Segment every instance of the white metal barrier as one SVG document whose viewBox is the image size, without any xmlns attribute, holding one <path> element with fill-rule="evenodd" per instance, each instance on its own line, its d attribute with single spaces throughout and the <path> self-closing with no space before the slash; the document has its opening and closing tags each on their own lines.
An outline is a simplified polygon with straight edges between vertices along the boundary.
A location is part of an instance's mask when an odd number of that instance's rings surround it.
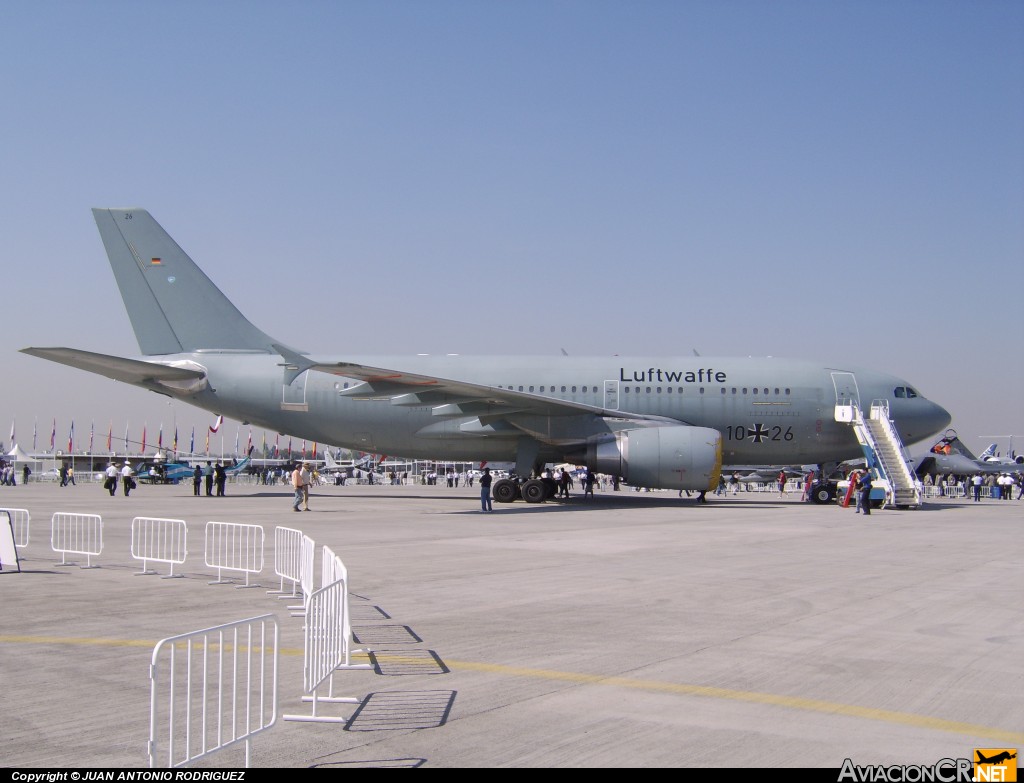
<svg viewBox="0 0 1024 783">
<path fill-rule="evenodd" d="M 75 565 L 67 562 L 67 555 L 84 555 L 87 559 L 87 565 L 82 568 L 93 568 L 91 557 L 100 555 L 103 547 L 102 532 L 102 518 L 98 515 L 61 512 L 54 512 L 51 522 L 51 549 L 63 555 L 61 565 Z"/>
<path fill-rule="evenodd" d="M 352 650 L 352 637 L 350 607 L 348 588 L 349 581 L 346 568 L 343 562 L 333 551 L 330 547 L 324 545 L 322 551 L 322 586 L 338 581 L 343 581 L 345 585 L 344 604 L 342 615 L 342 621 L 343 661 L 338 668 L 347 669 L 368 669 L 372 668 L 370 664 L 351 664 L 351 657 L 354 652 L 368 653 L 366 649 Z"/>
<path fill-rule="evenodd" d="M 262 571 L 264 563 L 264 532 L 261 526 L 255 525 L 209 521 L 206 526 L 205 535 L 205 561 L 206 565 L 217 569 L 217 580 L 208 584 L 233 584 L 232 579 L 223 579 L 222 571 L 244 572 L 245 576 L 245 584 L 237 587 L 259 587 L 255 584 L 249 584 L 249 574 L 258 574 Z"/>
<path fill-rule="evenodd" d="M 315 583 L 314 567 L 315 563 L 315 544 L 314 540 L 303 534 L 301 543 L 300 582 L 304 604 L 287 606 L 292 612 L 292 616 L 303 616 L 307 608 L 308 600 L 314 589 Z"/>
<path fill-rule="evenodd" d="M 278 526 L 275 530 L 275 549 L 274 553 L 275 567 L 275 574 L 280 577 L 280 589 L 275 591 L 268 591 L 268 594 L 276 595 L 280 598 L 299 598 L 298 587 L 301 578 L 303 533 L 299 530 Z M 286 594 L 285 585 L 286 580 L 291 583 L 291 592 Z"/>
<path fill-rule="evenodd" d="M 1 507 L 0 513 L 6 512 L 9 516 L 13 527 L 15 546 L 19 548 L 25 548 L 29 545 L 30 529 L 30 512 L 25 509 Z"/>
<path fill-rule="evenodd" d="M 317 715 L 317 706 L 322 703 L 334 703 L 357 704 L 362 701 L 354 697 L 333 697 L 333 672 L 344 663 L 345 647 L 343 630 L 347 623 L 345 598 L 348 587 L 342 578 L 313 592 L 306 601 L 306 617 L 304 643 L 303 688 L 308 695 L 302 699 L 312 703 L 312 713 L 308 715 L 284 715 L 284 720 L 295 721 L 341 723 L 347 722 L 350 718 Z M 328 681 L 330 686 L 329 696 L 321 696 L 316 692 Z"/>
<path fill-rule="evenodd" d="M 137 560 L 141 560 L 143 569 L 138 575 L 147 575 L 158 573 L 146 567 L 149 561 L 170 564 L 170 572 L 161 578 L 181 578 L 183 574 L 173 574 L 174 564 L 183 565 L 187 556 L 187 528 L 185 520 L 142 517 L 136 517 L 132 520 L 131 535 L 131 556 Z"/>
<path fill-rule="evenodd" d="M 149 766 L 182 766 L 240 742 L 245 742 L 245 767 L 251 764 L 252 737 L 273 726 L 277 721 L 279 634 L 276 617 L 269 614 L 163 639 L 157 643 L 153 652 L 150 670 L 151 705 L 148 750 Z M 166 753 L 161 750 L 161 741 L 166 741 Z M 166 698 L 166 705 L 161 707 L 160 698 Z"/>
</svg>

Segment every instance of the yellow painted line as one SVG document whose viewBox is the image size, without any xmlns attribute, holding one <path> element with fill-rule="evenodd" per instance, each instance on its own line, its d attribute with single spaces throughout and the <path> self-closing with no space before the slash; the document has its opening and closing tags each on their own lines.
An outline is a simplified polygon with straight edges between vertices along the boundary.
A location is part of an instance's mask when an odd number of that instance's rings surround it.
<svg viewBox="0 0 1024 783">
<path fill-rule="evenodd" d="M 82 637 L 63 637 L 0 635 L 0 643 L 39 644 L 54 644 L 74 646 L 131 647 L 138 647 L 152 649 L 157 644 L 157 640 L 125 640 Z M 292 648 L 280 648 L 280 655 L 297 656 L 303 656 L 303 650 Z M 225 651 L 232 649 L 232 645 L 224 644 Z M 176 646 L 180 649 L 185 646 L 185 642 L 181 642 Z M 209 649 L 215 649 L 219 645 L 211 644 Z M 247 648 L 243 645 L 239 645 L 237 649 L 242 650 Z M 202 647 L 198 643 L 193 646 Z"/>
<path fill-rule="evenodd" d="M 998 745 L 1024 746 L 1024 732 L 1020 732 L 920 715 L 805 698 L 715 687 L 596 675 L 550 670 L 445 660 L 444 664 L 451 669 L 562 682 L 607 686 L 633 690 L 745 702 L 909 726 L 923 729 L 988 738 Z M 56 644 L 76 646 L 132 647 L 154 648 L 156 641 L 107 639 L 83 637 L 63 637 L 0 635 L 0 643 L 35 644 Z M 405 658 L 401 654 L 376 653 L 378 661 L 396 663 L 422 663 L 421 659 Z M 280 655 L 301 656 L 304 651 L 294 648 L 281 648 Z M 365 654 L 353 657 L 366 659 Z"/>
</svg>

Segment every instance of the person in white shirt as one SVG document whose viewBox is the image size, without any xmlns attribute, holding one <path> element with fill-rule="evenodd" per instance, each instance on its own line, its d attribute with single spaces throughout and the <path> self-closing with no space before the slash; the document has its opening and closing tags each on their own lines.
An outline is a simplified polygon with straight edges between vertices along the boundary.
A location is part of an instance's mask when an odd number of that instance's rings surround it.
<svg viewBox="0 0 1024 783">
<path fill-rule="evenodd" d="M 104 485 L 108 490 L 110 495 L 114 497 L 117 488 L 119 473 L 118 468 L 113 463 L 109 463 L 105 471 L 106 479 Z"/>
<path fill-rule="evenodd" d="M 124 497 L 128 497 L 132 488 L 134 488 L 135 483 L 133 478 L 134 472 L 130 463 L 127 459 L 121 471 Z"/>
</svg>

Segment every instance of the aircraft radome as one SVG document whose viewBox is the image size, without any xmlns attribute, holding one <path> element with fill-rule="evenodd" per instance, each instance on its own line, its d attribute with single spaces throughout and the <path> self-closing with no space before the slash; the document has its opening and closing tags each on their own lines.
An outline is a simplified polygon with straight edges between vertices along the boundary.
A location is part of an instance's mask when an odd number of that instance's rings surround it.
<svg viewBox="0 0 1024 783">
<path fill-rule="evenodd" d="M 834 405 L 885 400 L 904 444 L 922 440 L 947 427 L 950 415 L 901 378 L 865 369 L 778 358 L 519 356 L 315 356 L 279 342 L 249 322 L 144 209 L 93 209 L 94 215 L 142 354 L 133 359 L 68 348 L 25 348 L 24 352 L 167 395 L 212 412 L 293 436 L 367 452 L 427 460 L 515 462 L 515 476 L 494 483 L 495 500 L 542 502 L 546 497 L 545 483 L 531 476 L 545 463 L 568 462 L 615 476 L 634 486 L 701 491 L 714 489 L 724 464 L 788 465 L 829 464 L 862 456 L 851 426 L 834 420 Z"/>
</svg>

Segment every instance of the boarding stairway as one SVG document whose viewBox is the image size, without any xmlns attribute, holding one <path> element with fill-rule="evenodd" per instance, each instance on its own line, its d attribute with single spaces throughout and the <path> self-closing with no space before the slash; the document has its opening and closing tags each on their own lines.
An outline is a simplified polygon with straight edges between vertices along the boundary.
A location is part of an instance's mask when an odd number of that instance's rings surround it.
<svg viewBox="0 0 1024 783">
<path fill-rule="evenodd" d="M 922 488 L 916 477 L 911 459 L 889 415 L 888 400 L 874 400 L 867 412 L 863 411 L 855 404 L 837 407 L 836 419 L 850 423 L 862 448 L 869 468 L 874 468 L 879 478 L 887 482 L 890 490 L 885 504 L 897 507 L 915 508 L 923 504 Z"/>
</svg>

